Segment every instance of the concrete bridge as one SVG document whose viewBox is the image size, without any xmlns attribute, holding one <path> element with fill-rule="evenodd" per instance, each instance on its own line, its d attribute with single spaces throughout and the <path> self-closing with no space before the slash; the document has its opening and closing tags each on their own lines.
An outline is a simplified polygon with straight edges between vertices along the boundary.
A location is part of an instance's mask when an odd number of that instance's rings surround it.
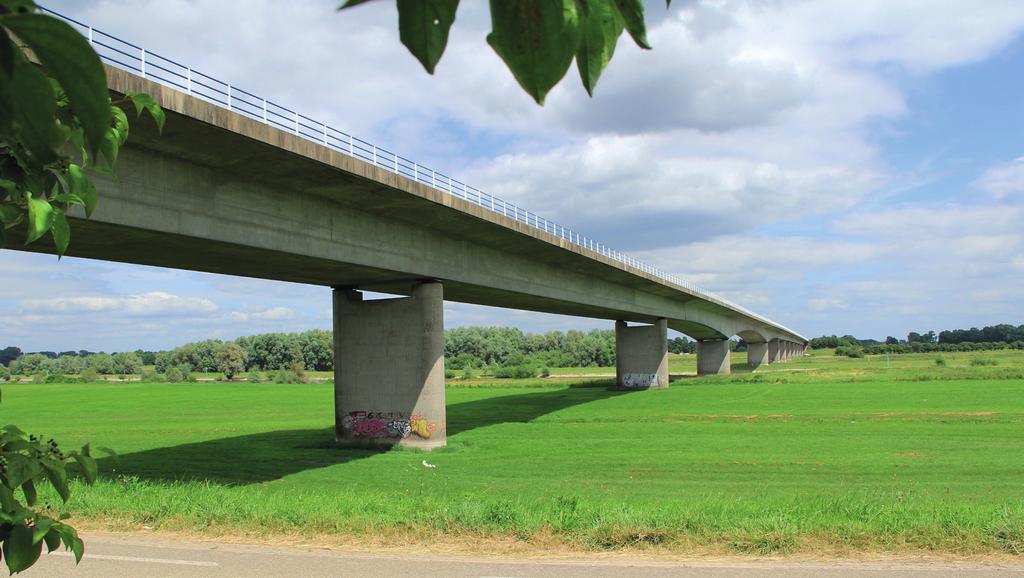
<svg viewBox="0 0 1024 578">
<path fill-rule="evenodd" d="M 781 325 L 601 245 L 570 230 L 335 129 L 73 21 L 80 26 L 106 61 L 111 93 L 148 92 L 161 104 L 168 116 L 163 136 L 148 121 L 136 121 L 117 165 L 117 179 L 97 178 L 101 202 L 90 220 L 74 218 L 71 256 L 321 285 L 333 287 L 337 438 L 344 443 L 400 443 L 427 449 L 445 444 L 443 300 L 606 319 L 616 328 L 617 380 L 619 387 L 641 389 L 668 387 L 667 328 L 696 338 L 699 374 L 729 374 L 731 336 L 746 340 L 750 365 L 783 362 L 803 352 L 807 339 Z M 400 295 L 394 299 L 363 300 L 363 290 Z M 37 242 L 26 250 L 53 251 Z"/>
</svg>

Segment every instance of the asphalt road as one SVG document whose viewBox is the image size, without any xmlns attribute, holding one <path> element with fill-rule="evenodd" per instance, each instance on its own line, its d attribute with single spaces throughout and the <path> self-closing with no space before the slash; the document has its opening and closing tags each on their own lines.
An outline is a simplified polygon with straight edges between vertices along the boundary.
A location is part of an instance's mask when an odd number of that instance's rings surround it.
<svg viewBox="0 0 1024 578">
<path fill-rule="evenodd" d="M 87 556 L 77 568 L 70 553 L 44 554 L 36 566 L 22 575 L 32 577 L 73 576 L 79 578 L 142 577 L 151 578 L 170 576 L 195 577 L 329 576 L 360 577 L 413 576 L 417 578 L 442 577 L 592 578 L 619 577 L 659 578 L 664 577 L 788 576 L 803 577 L 927 577 L 952 576 L 965 577 L 1024 576 L 1024 564 L 950 562 L 929 560 L 864 562 L 858 561 L 695 561 L 677 562 L 569 559 L 523 560 L 407 554 L 374 554 L 199 542 L 171 541 L 146 537 L 87 536 Z"/>
</svg>

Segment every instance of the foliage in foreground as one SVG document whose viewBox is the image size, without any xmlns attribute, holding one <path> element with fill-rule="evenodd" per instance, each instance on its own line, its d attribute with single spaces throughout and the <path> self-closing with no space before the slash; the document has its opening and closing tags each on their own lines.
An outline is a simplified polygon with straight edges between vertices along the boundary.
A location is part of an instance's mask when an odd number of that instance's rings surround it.
<svg viewBox="0 0 1024 578">
<path fill-rule="evenodd" d="M 65 22 L 37 12 L 32 0 L 0 0 L 0 249 L 8 244 L 8 231 L 23 225 L 24 244 L 36 243 L 48 234 L 58 256 L 66 254 L 72 233 L 67 214 L 72 207 L 81 207 L 88 218 L 97 205 L 97 193 L 88 173 L 93 170 L 112 172 L 120 148 L 128 137 L 128 116 L 110 100 L 102 64 L 86 40 Z M 66 464 L 75 459 L 89 483 L 96 479 L 96 464 L 87 445 L 80 450 L 64 454 L 53 439 L 45 443 L 10 424 L 0 431 L 0 552 L 11 574 L 30 568 L 38 558 L 44 543 L 50 552 L 64 544 L 79 561 L 85 548 L 75 529 L 37 507 L 37 487 L 48 481 L 64 503 L 70 496 Z M 147 110 L 162 129 L 163 112 L 147 94 L 129 94 L 126 98 L 133 103 L 139 114 Z"/>
<path fill-rule="evenodd" d="M 574 60 L 584 87 L 591 96 L 601 74 L 613 56 L 619 37 L 626 31 L 638 46 L 645 49 L 651 48 L 646 36 L 643 0 L 490 0 L 492 30 L 486 41 L 502 59 L 520 85 L 541 106 L 546 95 L 564 76 Z M 432 74 L 446 47 L 450 29 L 455 20 L 459 0 L 397 0 L 400 40 L 421 63 L 428 73 Z M 369 0 L 346 0 L 340 10 L 361 4 Z"/>
</svg>

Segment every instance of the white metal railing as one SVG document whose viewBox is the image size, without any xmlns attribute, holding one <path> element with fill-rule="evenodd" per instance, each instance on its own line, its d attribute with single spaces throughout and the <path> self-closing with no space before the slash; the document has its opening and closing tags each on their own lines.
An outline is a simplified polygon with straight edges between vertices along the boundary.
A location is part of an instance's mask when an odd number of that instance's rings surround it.
<svg viewBox="0 0 1024 578">
<path fill-rule="evenodd" d="M 273 126 L 441 191 L 555 236 L 566 241 L 683 288 L 688 292 L 742 313 L 748 316 L 793 334 L 798 334 L 741 306 L 678 277 L 616 250 L 511 203 L 483 192 L 456 179 L 295 111 L 123 40 L 57 12 L 41 7 L 43 11 L 68 22 L 85 36 L 103 61 L 164 85 L 175 88 L 256 120 Z"/>
</svg>

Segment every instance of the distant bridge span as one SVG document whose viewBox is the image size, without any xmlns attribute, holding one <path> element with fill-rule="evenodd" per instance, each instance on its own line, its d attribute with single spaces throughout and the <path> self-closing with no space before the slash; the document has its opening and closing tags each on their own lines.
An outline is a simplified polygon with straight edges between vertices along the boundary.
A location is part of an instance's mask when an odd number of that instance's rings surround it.
<svg viewBox="0 0 1024 578">
<path fill-rule="evenodd" d="M 73 219 L 71 256 L 321 285 L 335 287 L 336 425 L 339 440 L 357 443 L 402 443 L 429 448 L 445 443 L 442 300 L 616 320 L 619 386 L 630 388 L 667 387 L 666 328 L 674 329 L 697 339 L 699 373 L 729 373 L 729 337 L 739 335 L 749 344 L 751 365 L 781 361 L 803 352 L 807 339 L 788 328 L 601 245 L 570 230 L 335 129 L 75 22 L 107 61 L 106 70 L 111 93 L 148 92 L 162 105 L 168 117 L 163 136 L 146 120 L 134 122 L 117 166 L 118 179 L 96 178 L 101 201 L 91 219 Z M 411 297 L 362 302 L 363 289 Z M 24 249 L 52 252 L 52 248 L 36 242 Z"/>
</svg>

